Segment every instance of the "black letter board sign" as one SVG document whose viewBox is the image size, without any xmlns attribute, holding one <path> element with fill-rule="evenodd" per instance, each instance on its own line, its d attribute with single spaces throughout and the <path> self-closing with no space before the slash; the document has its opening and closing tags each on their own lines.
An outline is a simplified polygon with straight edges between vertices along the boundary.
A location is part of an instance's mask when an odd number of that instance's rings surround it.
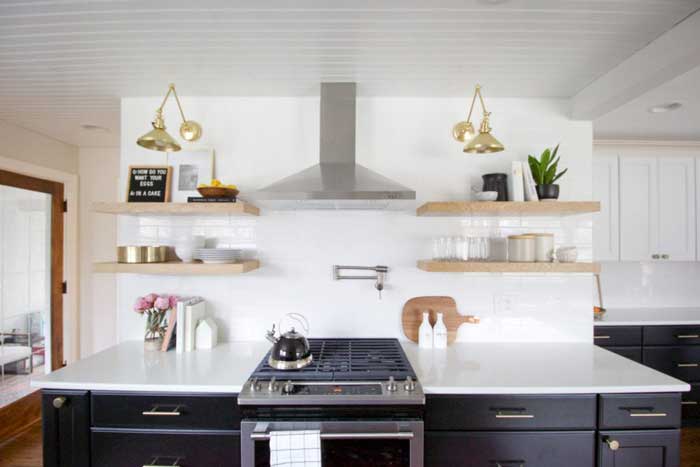
<svg viewBox="0 0 700 467">
<path fill-rule="evenodd" d="M 170 199 L 170 189 L 171 167 L 165 166 L 145 166 L 141 167 L 129 166 L 128 181 L 127 202 L 168 202 Z"/>
</svg>

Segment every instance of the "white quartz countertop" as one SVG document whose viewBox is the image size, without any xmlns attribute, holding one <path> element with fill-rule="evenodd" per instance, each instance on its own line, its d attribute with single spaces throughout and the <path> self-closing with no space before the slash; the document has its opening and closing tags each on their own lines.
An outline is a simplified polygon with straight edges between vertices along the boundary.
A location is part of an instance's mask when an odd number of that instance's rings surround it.
<svg viewBox="0 0 700 467">
<path fill-rule="evenodd" d="M 628 326 L 633 325 L 637 326 L 658 325 L 700 325 L 700 308 L 608 308 L 602 320 L 594 322 L 596 326 Z"/>
<path fill-rule="evenodd" d="M 195 392 L 210 393 L 238 393 L 249 376 L 270 348 L 269 342 L 241 342 L 221 344 L 211 349 L 178 354 L 174 351 L 164 352 L 144 352 L 142 341 L 129 341 L 107 349 L 94 355 L 78 361 L 48 375 L 32 378 L 31 385 L 38 388 L 129 391 Z"/>
<path fill-rule="evenodd" d="M 444 350 L 425 350 L 410 342 L 402 342 L 403 347 L 426 393 L 445 394 L 532 394 L 657 392 L 682 392 L 691 389 L 688 384 L 590 344 L 546 344 L 456 343 Z M 144 352 L 142 342 L 134 341 L 121 344 L 74 363 L 49 375 L 32 378 L 32 386 L 36 388 L 129 391 L 228 393 L 237 393 L 270 347 L 268 342 L 241 342 L 222 344 L 212 349 L 180 354 L 173 352 Z"/>
<path fill-rule="evenodd" d="M 548 343 L 544 344 L 530 343 L 456 343 L 445 349 L 421 349 L 413 343 L 402 343 L 407 355 L 426 393 L 447 394 L 563 394 L 588 393 L 686 392 L 691 387 L 686 383 L 591 344 Z"/>
</svg>

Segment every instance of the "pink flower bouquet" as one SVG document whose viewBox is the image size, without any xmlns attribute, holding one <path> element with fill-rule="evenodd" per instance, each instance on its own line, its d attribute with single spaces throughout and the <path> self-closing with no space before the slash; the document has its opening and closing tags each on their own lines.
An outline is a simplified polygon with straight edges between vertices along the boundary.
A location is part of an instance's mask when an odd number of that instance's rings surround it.
<svg viewBox="0 0 700 467">
<path fill-rule="evenodd" d="M 133 307 L 134 311 L 140 314 L 145 314 L 147 318 L 146 325 L 145 336 L 145 340 L 160 339 L 165 335 L 166 328 L 165 324 L 167 311 L 176 307 L 179 297 L 174 295 L 160 295 L 153 293 L 142 297 L 138 297 Z"/>
</svg>

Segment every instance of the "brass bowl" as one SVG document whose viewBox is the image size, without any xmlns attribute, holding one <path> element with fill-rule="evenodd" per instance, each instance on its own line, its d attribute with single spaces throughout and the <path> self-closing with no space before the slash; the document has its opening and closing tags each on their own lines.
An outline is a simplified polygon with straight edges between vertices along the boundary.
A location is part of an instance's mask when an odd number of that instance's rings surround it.
<svg viewBox="0 0 700 467">
<path fill-rule="evenodd" d="M 156 263 L 165 262 L 167 258 L 167 246 L 117 246 L 117 259 L 118 263 L 128 263 L 132 264 L 145 263 Z"/>
<path fill-rule="evenodd" d="M 205 198 L 227 198 L 234 199 L 239 194 L 239 190 L 223 187 L 201 187 L 196 190 Z"/>
</svg>

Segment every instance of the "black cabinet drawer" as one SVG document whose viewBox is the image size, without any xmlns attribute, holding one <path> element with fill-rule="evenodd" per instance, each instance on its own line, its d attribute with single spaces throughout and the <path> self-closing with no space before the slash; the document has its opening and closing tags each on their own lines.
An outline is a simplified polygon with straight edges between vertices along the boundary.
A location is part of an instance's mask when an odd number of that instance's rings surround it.
<svg viewBox="0 0 700 467">
<path fill-rule="evenodd" d="M 612 347 L 605 347 L 605 349 L 622 356 L 642 364 L 643 355 L 642 357 L 642 346 L 634 347 L 610 346 Z"/>
<path fill-rule="evenodd" d="M 550 395 L 546 396 L 536 395 L 483 395 L 466 396 L 456 395 L 431 395 L 426 398 L 425 430 L 522 430 L 545 429 L 580 429 L 595 428 L 596 418 L 596 395 Z"/>
<path fill-rule="evenodd" d="M 687 382 L 700 382 L 700 346 L 677 346 L 675 347 L 645 347 L 643 350 L 643 360 L 644 364 L 665 373 Z"/>
<path fill-rule="evenodd" d="M 240 433 L 236 432 L 203 433 L 193 432 L 137 432 L 123 431 L 113 432 L 94 429 L 92 435 L 92 465 L 102 467 L 130 467 L 175 465 L 181 467 L 240 467 Z"/>
<path fill-rule="evenodd" d="M 166 428 L 239 430 L 240 426 L 240 417 L 236 395 L 182 394 L 166 394 L 120 393 L 92 392 L 92 423 L 93 427 L 122 428 L 164 429 Z"/>
<path fill-rule="evenodd" d="M 644 326 L 643 337 L 644 345 L 700 345 L 700 326 Z"/>
<path fill-rule="evenodd" d="M 691 391 L 686 393 L 682 393 L 682 412 L 683 418 L 700 418 L 700 384 L 691 385 Z"/>
<path fill-rule="evenodd" d="M 425 467 L 495 467 L 499 465 L 503 467 L 590 467 L 595 465 L 595 440 L 593 431 L 568 432 L 434 432 L 425 432 Z"/>
<path fill-rule="evenodd" d="M 680 467 L 680 430 L 670 430 L 618 431 L 603 431 L 598 434 L 598 467 Z"/>
<path fill-rule="evenodd" d="M 665 393 L 661 394 L 605 394 L 600 396 L 598 425 L 600 429 L 624 429 L 647 428 L 676 428 L 680 426 L 681 404 L 681 397 L 679 393 Z"/>
<path fill-rule="evenodd" d="M 594 326 L 594 344 L 605 347 L 612 346 L 642 346 L 642 327 L 638 326 Z"/>
</svg>

